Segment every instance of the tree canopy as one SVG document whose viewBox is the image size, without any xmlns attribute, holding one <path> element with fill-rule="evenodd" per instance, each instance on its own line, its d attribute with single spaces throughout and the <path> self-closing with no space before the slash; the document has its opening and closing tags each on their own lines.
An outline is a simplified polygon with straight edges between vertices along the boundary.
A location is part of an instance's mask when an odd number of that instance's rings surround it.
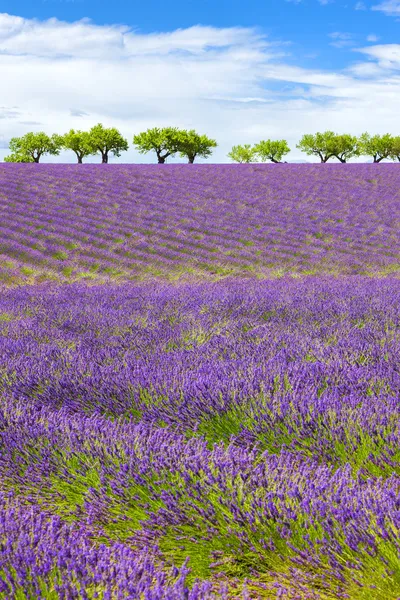
<svg viewBox="0 0 400 600">
<path fill-rule="evenodd" d="M 54 133 L 51 137 L 43 132 L 30 132 L 19 138 L 15 137 L 10 140 L 9 147 L 12 153 L 10 157 L 5 157 L 7 158 L 6 162 L 34 162 L 39 163 L 41 156 L 45 154 L 59 155 L 62 144 L 62 137 Z M 24 159 L 30 156 L 30 160 L 26 160 Z"/>
<path fill-rule="evenodd" d="M 235 162 L 242 163 L 246 163 L 257 162 L 258 160 L 254 147 L 253 149 L 250 144 L 246 144 L 242 145 L 233 146 L 231 151 L 228 153 L 228 157 Z"/>
<path fill-rule="evenodd" d="M 217 142 L 209 138 L 205 135 L 199 135 L 193 129 L 189 131 L 186 130 L 179 132 L 179 137 L 180 157 L 188 157 L 188 163 L 193 163 L 196 156 L 207 158 L 212 154 L 212 148 L 217 147 Z"/>
<path fill-rule="evenodd" d="M 319 132 L 315 134 L 305 134 L 296 146 L 308 155 L 315 155 L 320 157 L 321 162 L 326 162 L 333 157 L 337 158 L 340 162 L 345 163 L 349 158 L 360 155 L 360 145 L 357 137 L 346 134 L 337 134 L 329 130 L 323 133 Z"/>
<path fill-rule="evenodd" d="M 391 152 L 389 158 L 393 160 L 397 160 L 400 161 L 400 136 L 394 136 L 392 140 L 392 145 Z"/>
<path fill-rule="evenodd" d="M 77 155 L 78 163 L 82 163 L 82 159 L 86 156 L 96 154 L 98 151 L 93 145 L 91 141 L 91 137 L 89 132 L 85 132 L 78 130 L 71 129 L 70 131 L 63 136 L 63 148 L 72 150 Z"/>
<path fill-rule="evenodd" d="M 21 163 L 35 163 L 34 159 L 30 156 L 26 154 L 18 153 L 12 153 L 11 155 L 4 157 L 4 162 Z"/>
<path fill-rule="evenodd" d="M 278 163 L 281 162 L 283 156 L 290 152 L 290 149 L 287 144 L 286 140 L 269 140 L 261 141 L 253 147 L 255 152 L 259 157 L 263 161 L 270 160 L 274 163 Z"/>
<path fill-rule="evenodd" d="M 182 149 L 182 143 L 185 141 L 181 131 L 180 131 L 175 127 L 156 128 L 156 127 L 133 136 L 133 142 L 139 153 L 143 154 L 155 150 L 159 164 L 163 164 L 168 156 L 172 156 Z M 189 137 L 186 138 L 186 143 L 189 144 Z"/>
<path fill-rule="evenodd" d="M 327 131 L 322 133 L 318 132 L 315 134 L 305 134 L 296 146 L 299 149 L 309 155 L 315 155 L 319 157 L 323 163 L 327 162 L 330 158 L 334 156 L 335 147 L 334 143 L 335 133 L 332 131 Z"/>
<path fill-rule="evenodd" d="M 119 131 L 115 128 L 104 128 L 102 124 L 100 123 L 91 128 L 89 132 L 89 141 L 90 147 L 94 150 L 93 154 L 100 152 L 102 159 L 102 163 L 108 163 L 108 155 L 110 151 L 117 157 L 121 156 L 121 151 L 128 151 L 128 144 L 127 140 L 123 138 Z"/>
<path fill-rule="evenodd" d="M 393 149 L 393 142 L 394 138 L 388 133 L 383 135 L 376 135 L 370 136 L 370 133 L 364 132 L 359 139 L 359 145 L 361 154 L 373 157 L 373 162 L 378 163 L 382 160 L 390 157 Z"/>
<path fill-rule="evenodd" d="M 333 154 L 340 162 L 345 163 L 350 158 L 360 155 L 360 147 L 356 136 L 352 136 L 348 134 L 344 134 L 340 135 L 334 135 L 333 145 L 334 149 Z"/>
<path fill-rule="evenodd" d="M 54 134 L 50 136 L 43 132 L 30 132 L 21 137 L 15 137 L 10 140 L 9 146 L 11 153 L 3 159 L 7 162 L 26 163 L 31 162 L 38 163 L 44 154 L 59 155 L 61 149 L 71 150 L 76 154 L 78 163 L 82 163 L 83 157 L 100 153 L 102 162 L 108 163 L 109 151 L 119 158 L 122 151 L 128 150 L 128 142 L 116 128 L 106 128 L 99 122 L 87 132 L 73 129 L 63 135 Z M 372 156 L 374 164 L 386 159 L 400 161 L 400 136 L 393 136 L 389 133 L 372 135 L 367 132 L 362 133 L 359 137 L 348 134 L 337 134 L 330 130 L 304 135 L 295 147 L 309 155 L 318 156 L 323 164 L 333 157 L 343 163 L 353 157 L 364 156 Z M 156 152 L 158 163 L 165 163 L 168 156 L 174 156 L 177 152 L 182 157 L 187 157 L 190 164 L 198 157 L 208 158 L 219 144 L 206 135 L 200 135 L 194 129 L 186 130 L 175 127 L 154 127 L 133 136 L 133 143 L 139 153 Z M 247 163 L 270 160 L 274 163 L 280 163 L 285 155 L 289 153 L 290 149 L 286 140 L 276 140 L 266 139 L 253 145 L 247 144 L 233 146 L 227 156 L 234 162 Z"/>
</svg>

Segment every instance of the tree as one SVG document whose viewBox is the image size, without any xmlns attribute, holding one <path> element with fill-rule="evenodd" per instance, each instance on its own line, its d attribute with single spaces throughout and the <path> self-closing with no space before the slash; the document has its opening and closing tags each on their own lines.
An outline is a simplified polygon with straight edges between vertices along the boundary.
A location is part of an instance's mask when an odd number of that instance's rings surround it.
<svg viewBox="0 0 400 600">
<path fill-rule="evenodd" d="M 190 138 L 185 136 L 185 132 L 181 131 L 174 127 L 158 128 L 156 127 L 133 136 L 133 142 L 140 154 L 155 150 L 159 164 L 164 164 L 167 157 L 172 156 L 176 153 L 182 150 L 182 145 L 184 141 L 188 142 Z"/>
<path fill-rule="evenodd" d="M 259 157 L 263 160 L 261 161 L 270 160 L 274 163 L 280 163 L 283 156 L 291 151 L 287 144 L 286 140 L 277 140 L 273 141 L 268 139 L 268 140 L 260 142 L 254 146 L 254 150 Z"/>
<path fill-rule="evenodd" d="M 371 136 L 366 132 L 360 136 L 358 141 L 361 154 L 373 157 L 373 162 L 378 163 L 385 158 L 389 158 L 392 151 L 393 141 L 394 138 L 389 134 Z"/>
<path fill-rule="evenodd" d="M 211 148 L 217 147 L 216 141 L 208 138 L 205 134 L 201 136 L 193 130 L 187 131 L 186 130 L 179 133 L 180 147 L 180 157 L 188 157 L 188 163 L 193 164 L 196 156 L 207 158 L 212 154 Z"/>
<path fill-rule="evenodd" d="M 56 134 L 55 134 L 50 137 L 44 132 L 30 132 L 19 138 L 11 138 L 9 146 L 12 153 L 13 160 L 6 162 L 28 162 L 24 160 L 18 160 L 22 157 L 24 158 L 28 156 L 32 159 L 29 162 L 39 163 L 41 156 L 45 154 L 59 155 L 62 144 L 62 137 Z"/>
<path fill-rule="evenodd" d="M 88 132 L 76 131 L 72 129 L 63 136 L 63 148 L 68 149 L 74 151 L 77 157 L 79 165 L 82 163 L 82 158 L 86 156 L 95 154 L 99 151 L 94 148 L 91 142 L 90 133 Z"/>
<path fill-rule="evenodd" d="M 128 150 L 128 145 L 127 140 L 123 138 L 119 131 L 115 128 L 104 128 L 102 124 L 99 123 L 91 128 L 89 132 L 89 141 L 90 147 L 94 150 L 94 154 L 100 151 L 102 158 L 102 163 L 108 163 L 108 153 L 111 151 L 115 156 L 119 157 L 122 151 Z"/>
<path fill-rule="evenodd" d="M 334 151 L 333 155 L 342 163 L 346 163 L 349 158 L 360 155 L 360 148 L 357 137 L 349 134 L 345 134 L 341 135 L 335 135 L 334 140 Z"/>
<path fill-rule="evenodd" d="M 13 153 L 8 156 L 4 157 L 4 162 L 21 163 L 35 163 L 34 159 L 30 156 L 26 154 L 25 155 L 21 153 Z"/>
<path fill-rule="evenodd" d="M 397 136 L 392 138 L 392 145 L 391 152 L 389 156 L 390 160 L 396 160 L 396 157 L 400 162 L 400 136 Z"/>
<path fill-rule="evenodd" d="M 258 161 L 254 147 L 252 149 L 249 143 L 242 146 L 233 146 L 231 151 L 228 155 L 228 157 L 235 162 L 244 163 L 249 163 Z"/>
<path fill-rule="evenodd" d="M 323 133 L 318 132 L 315 134 L 305 134 L 296 146 L 299 149 L 309 155 L 316 155 L 320 157 L 322 163 L 328 162 L 329 158 L 334 156 L 335 147 L 334 142 L 336 137 L 334 131 L 327 131 Z"/>
</svg>

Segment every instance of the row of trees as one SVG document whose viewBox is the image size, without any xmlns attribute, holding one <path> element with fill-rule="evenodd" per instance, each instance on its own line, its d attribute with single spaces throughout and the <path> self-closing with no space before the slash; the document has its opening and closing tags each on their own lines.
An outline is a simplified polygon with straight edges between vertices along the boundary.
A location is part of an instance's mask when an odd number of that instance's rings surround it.
<svg viewBox="0 0 400 600">
<path fill-rule="evenodd" d="M 12 153 L 4 158 L 5 162 L 39 162 L 41 157 L 46 154 L 59 155 L 61 150 L 71 150 L 76 154 L 78 163 L 82 163 L 84 157 L 92 155 L 101 154 L 102 163 L 108 163 L 109 153 L 119 157 L 122 151 L 128 150 L 128 142 L 116 128 L 104 128 L 102 124 L 97 124 L 88 132 L 72 129 L 64 135 L 54 134 L 50 136 L 43 132 L 31 132 L 22 137 L 10 139 L 9 147 Z M 193 163 L 197 156 L 206 157 L 210 156 L 213 148 L 217 146 L 216 140 L 209 139 L 206 135 L 199 135 L 193 130 L 181 130 L 177 128 L 170 127 L 162 129 L 154 128 L 133 136 L 133 142 L 140 154 L 155 150 L 159 163 L 164 163 L 167 157 L 179 153 L 181 157 L 187 157 L 189 163 Z"/>
<path fill-rule="evenodd" d="M 336 134 L 330 130 L 322 133 L 310 134 L 305 134 L 296 147 L 310 156 L 318 156 L 323 164 L 335 156 L 341 163 L 346 163 L 351 157 L 366 156 L 372 156 L 374 163 L 378 163 L 385 159 L 400 160 L 400 136 L 395 137 L 388 134 L 370 136 L 367 132 L 358 137 L 347 134 Z M 254 145 L 234 146 L 228 156 L 236 162 L 246 163 L 269 160 L 275 163 L 281 162 L 283 157 L 291 151 L 286 140 L 266 140 Z"/>
<path fill-rule="evenodd" d="M 7 162 L 39 162 L 42 154 L 58 155 L 62 149 L 71 150 L 76 154 L 78 163 L 82 163 L 85 156 L 100 154 L 103 163 L 108 163 L 109 153 L 119 157 L 122 151 L 128 150 L 128 143 L 116 128 L 104 128 L 102 124 L 97 124 L 88 132 L 71 130 L 63 136 L 56 134 L 49 136 L 43 132 L 35 133 L 31 132 L 20 138 L 12 138 L 10 142 L 11 154 L 3 159 Z M 366 132 L 359 137 L 327 131 L 322 133 L 304 135 L 296 147 L 308 155 L 318 156 L 323 163 L 334 157 L 344 164 L 351 158 L 363 155 L 373 157 L 373 162 L 380 163 L 383 159 L 400 160 L 400 136 L 395 137 L 389 134 L 371 136 Z M 188 159 L 192 164 L 197 156 L 205 158 L 210 156 L 217 143 L 205 135 L 199 135 L 193 130 L 183 130 L 173 127 L 149 129 L 133 137 L 133 143 L 139 153 L 156 152 L 158 163 L 165 163 L 166 158 L 177 154 Z M 281 163 L 282 158 L 291 151 L 286 140 L 264 140 L 254 145 L 234 146 L 228 156 L 235 162 L 246 163 L 270 160 L 274 163 Z"/>
</svg>

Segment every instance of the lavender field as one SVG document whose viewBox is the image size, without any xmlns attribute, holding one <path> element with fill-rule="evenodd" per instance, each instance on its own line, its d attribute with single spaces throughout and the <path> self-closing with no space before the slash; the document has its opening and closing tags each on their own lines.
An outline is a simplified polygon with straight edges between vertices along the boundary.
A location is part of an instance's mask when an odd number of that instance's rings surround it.
<svg viewBox="0 0 400 600">
<path fill-rule="evenodd" d="M 245 277 L 276 278 L 284 274 L 389 275 L 399 272 L 400 258 L 399 234 L 400 170 L 397 164 L 324 164 L 151 165 L 105 165 L 0 164 L 0 281 L 8 285 L 49 281 L 137 281 L 157 279 L 219 279 L 227 277 Z"/>
<path fill-rule="evenodd" d="M 400 599 L 400 170 L 397 165 L 11 165 L 0 165 L 1 230 L 0 359 L 0 599 L 208 600 L 313 599 L 396 600 Z"/>
</svg>

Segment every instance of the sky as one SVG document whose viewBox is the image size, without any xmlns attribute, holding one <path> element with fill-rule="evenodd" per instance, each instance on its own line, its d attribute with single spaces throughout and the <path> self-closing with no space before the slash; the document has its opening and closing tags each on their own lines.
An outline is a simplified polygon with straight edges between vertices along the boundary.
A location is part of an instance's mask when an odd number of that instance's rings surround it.
<svg viewBox="0 0 400 600">
<path fill-rule="evenodd" d="M 128 142 L 130 148 L 118 158 L 110 155 L 110 163 L 156 163 L 155 153 L 140 154 L 133 145 L 133 135 L 152 127 L 172 126 L 194 130 L 216 140 L 218 145 L 209 159 L 195 159 L 200 163 L 231 163 L 227 155 L 234 145 L 254 144 L 267 139 L 286 139 L 291 150 L 285 158 L 288 162 L 318 162 L 317 157 L 309 157 L 295 147 L 303 134 L 328 130 L 355 135 L 363 133 L 400 135 L 399 99 L 400 95 L 400 0 L 241 0 L 150 0 L 143 2 L 120 0 L 0 0 L 0 161 L 9 153 L 9 140 L 31 131 L 64 134 L 71 128 L 85 130 L 100 122 L 106 127 L 117 127 Z M 74 152 L 62 152 L 58 157 L 44 156 L 40 162 L 77 162 Z M 87 157 L 86 162 L 99 162 L 99 156 Z M 169 163 L 186 162 L 177 155 Z M 366 156 L 352 162 L 371 162 Z"/>
</svg>

